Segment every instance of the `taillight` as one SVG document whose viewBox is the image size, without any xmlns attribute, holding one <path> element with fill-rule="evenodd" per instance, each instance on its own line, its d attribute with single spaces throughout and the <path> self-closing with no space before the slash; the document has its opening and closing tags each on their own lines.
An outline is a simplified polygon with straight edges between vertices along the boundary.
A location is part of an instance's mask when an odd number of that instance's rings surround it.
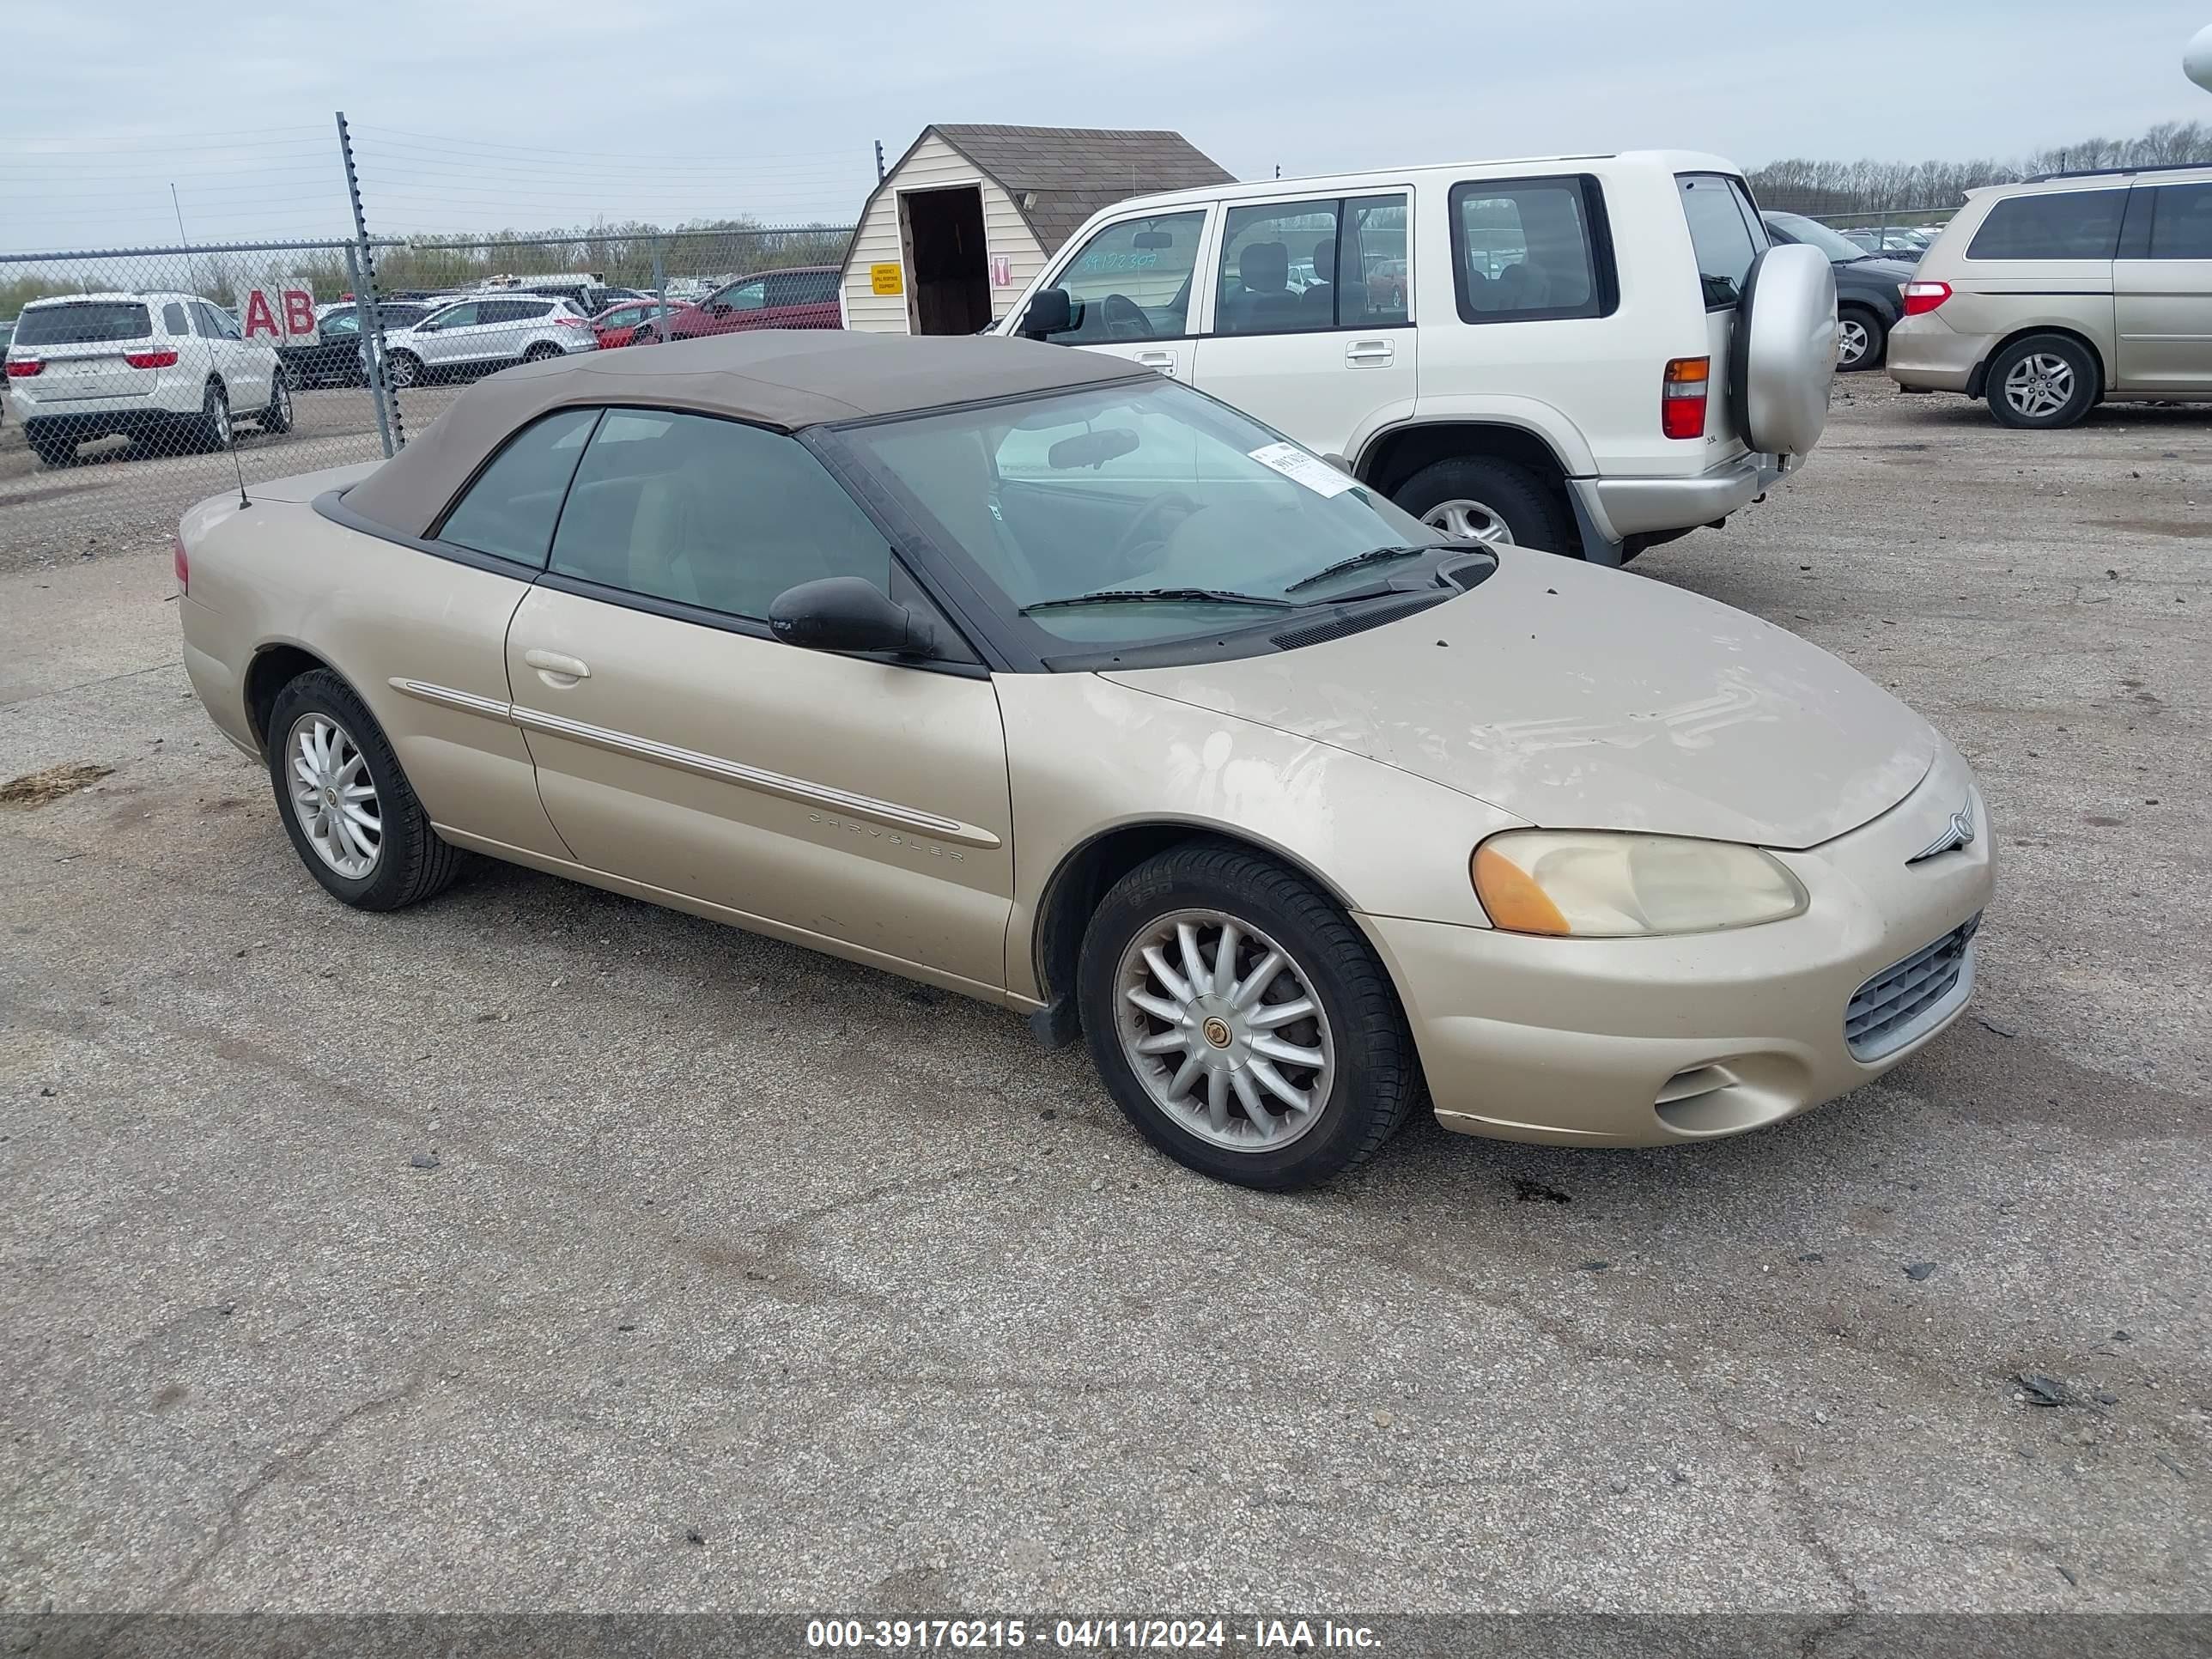
<svg viewBox="0 0 2212 1659">
<path fill-rule="evenodd" d="M 1662 384 L 1662 420 L 1663 434 L 1671 439 L 1698 439 L 1705 434 L 1711 360 L 1705 356 L 1670 360 L 1666 365 Z"/>
<path fill-rule="evenodd" d="M 10 358 L 6 363 L 6 372 L 9 378 L 29 378 L 41 374 L 44 365 L 42 362 L 35 359 L 19 359 Z"/>
<path fill-rule="evenodd" d="M 1945 282 L 1914 280 L 1905 284 L 1902 292 L 1903 312 L 1907 317 L 1934 312 L 1950 298 L 1954 289 Z"/>
<path fill-rule="evenodd" d="M 179 353 L 173 349 L 125 354 L 125 362 L 134 369 L 152 369 L 174 366 L 179 361 Z"/>
<path fill-rule="evenodd" d="M 553 319 L 556 325 L 576 327 L 587 327 L 591 325 L 588 319 L 567 315 L 559 315 Z"/>
<path fill-rule="evenodd" d="M 173 538 L 173 560 L 174 574 L 179 593 L 188 594 L 190 574 L 188 553 L 179 534 Z"/>
</svg>

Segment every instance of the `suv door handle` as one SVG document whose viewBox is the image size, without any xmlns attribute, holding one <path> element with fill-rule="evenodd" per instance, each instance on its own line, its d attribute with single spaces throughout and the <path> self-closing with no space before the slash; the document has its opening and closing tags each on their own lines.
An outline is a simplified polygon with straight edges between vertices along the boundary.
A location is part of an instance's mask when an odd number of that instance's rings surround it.
<svg viewBox="0 0 2212 1659">
<path fill-rule="evenodd" d="M 1172 375 L 1176 366 L 1176 354 L 1171 350 L 1151 349 L 1138 352 L 1133 359 L 1136 363 Z"/>
<path fill-rule="evenodd" d="M 586 664 L 577 659 L 560 653 L 532 648 L 525 653 L 524 659 L 526 664 L 538 672 L 541 678 L 549 685 L 558 688 L 570 686 L 591 676 Z"/>
<path fill-rule="evenodd" d="M 1354 341 L 1346 347 L 1346 356 L 1347 362 L 1352 364 L 1390 362 L 1395 355 L 1393 343 L 1386 339 Z"/>
</svg>

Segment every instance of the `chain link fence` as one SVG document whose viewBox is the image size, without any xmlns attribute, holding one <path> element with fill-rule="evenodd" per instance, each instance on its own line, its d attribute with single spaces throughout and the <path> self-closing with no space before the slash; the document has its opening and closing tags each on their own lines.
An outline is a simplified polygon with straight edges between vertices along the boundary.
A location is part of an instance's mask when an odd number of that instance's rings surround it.
<svg viewBox="0 0 2212 1659">
<path fill-rule="evenodd" d="M 304 275 L 316 262 L 333 260 L 339 272 L 356 251 L 345 245 L 269 243 L 0 256 L 0 293 L 28 295 L 0 313 L 4 340 L 4 395 L 0 395 L 0 538 L 13 558 L 87 554 L 167 534 L 184 509 L 210 495 L 271 477 L 380 458 L 385 453 L 375 404 L 361 374 L 357 316 L 343 279 Z M 287 333 L 282 309 L 289 295 L 295 328 Z"/>
<path fill-rule="evenodd" d="M 466 383 L 517 362 L 739 329 L 839 327 L 838 276 L 850 228 L 805 228 L 369 242 L 377 303 L 364 328 L 362 242 L 277 243 L 0 255 L 0 327 L 11 324 L 0 414 L 0 541 L 11 562 L 91 555 L 167 537 L 185 509 L 211 495 L 275 477 L 381 459 L 428 424 Z"/>
</svg>

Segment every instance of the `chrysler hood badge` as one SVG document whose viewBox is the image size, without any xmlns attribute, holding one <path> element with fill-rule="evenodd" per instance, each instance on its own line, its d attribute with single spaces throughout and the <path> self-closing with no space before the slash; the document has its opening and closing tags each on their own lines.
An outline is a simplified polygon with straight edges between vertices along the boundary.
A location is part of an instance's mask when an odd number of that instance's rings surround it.
<svg viewBox="0 0 2212 1659">
<path fill-rule="evenodd" d="M 1954 850 L 1962 849 L 1972 843 L 1976 838 L 1970 802 L 1952 813 L 1942 833 L 1925 848 L 1905 860 L 1908 866 L 1930 860 Z"/>
</svg>

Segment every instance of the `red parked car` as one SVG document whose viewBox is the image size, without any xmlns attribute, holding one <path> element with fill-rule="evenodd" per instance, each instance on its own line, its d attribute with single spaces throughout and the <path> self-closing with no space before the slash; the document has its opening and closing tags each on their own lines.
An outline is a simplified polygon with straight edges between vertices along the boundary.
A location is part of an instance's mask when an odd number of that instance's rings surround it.
<svg viewBox="0 0 2212 1659">
<path fill-rule="evenodd" d="M 632 343 L 646 343 L 663 334 L 672 340 L 750 329 L 837 329 L 842 326 L 839 301 L 842 269 L 826 266 L 768 271 L 741 277 L 697 302 L 671 313 L 664 330 L 656 319 L 640 325 L 630 338 Z"/>
<path fill-rule="evenodd" d="M 591 324 L 601 349 L 610 349 L 635 343 L 635 335 L 641 325 L 659 315 L 660 303 L 651 300 L 628 299 L 611 305 L 592 318 Z M 672 319 L 683 307 L 671 304 L 667 308 Z"/>
</svg>

